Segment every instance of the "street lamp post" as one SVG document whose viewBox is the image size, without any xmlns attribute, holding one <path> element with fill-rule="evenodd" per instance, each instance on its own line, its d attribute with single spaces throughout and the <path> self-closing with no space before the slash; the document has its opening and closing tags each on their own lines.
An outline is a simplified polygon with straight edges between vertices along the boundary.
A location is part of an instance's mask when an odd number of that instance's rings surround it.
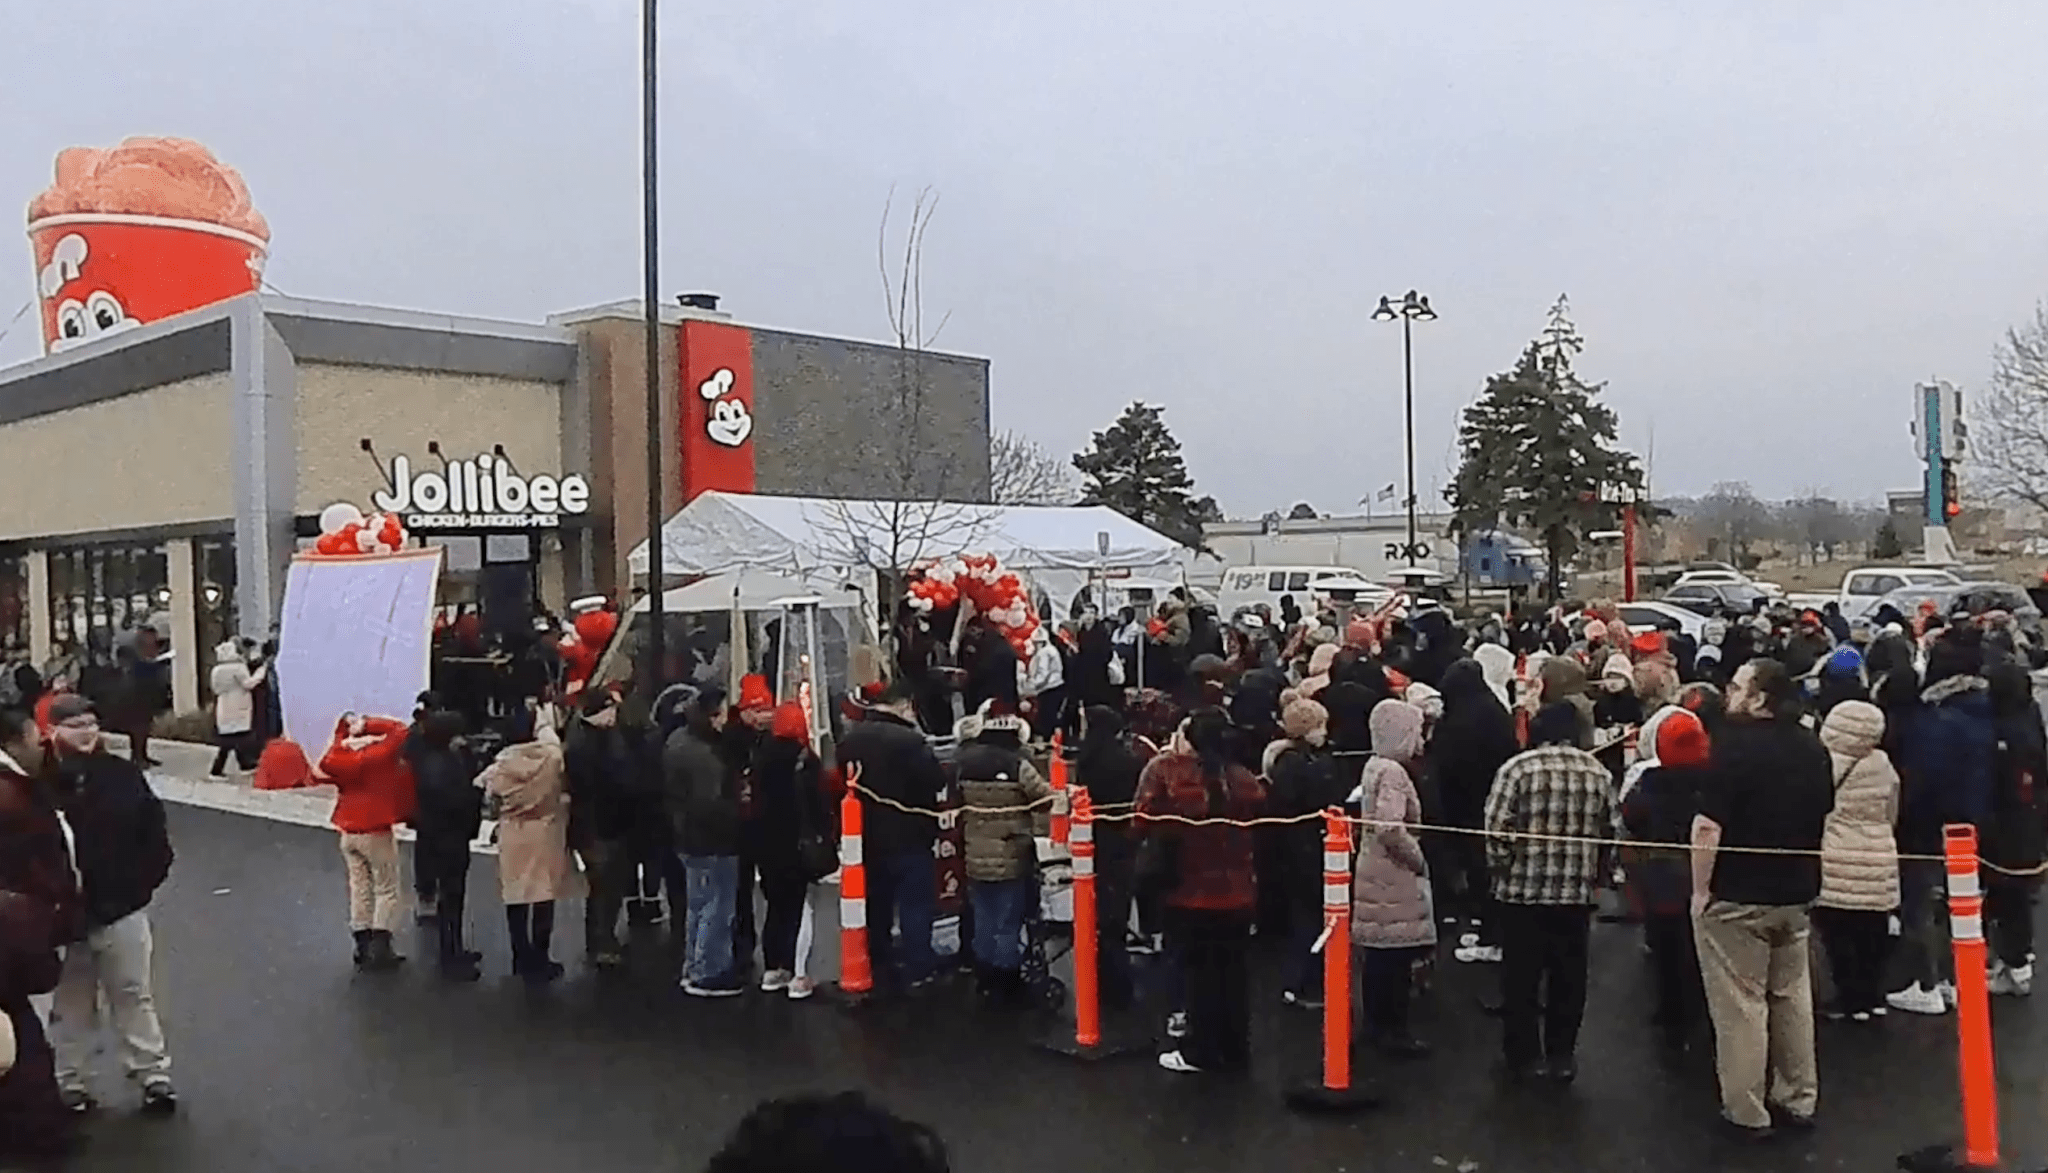
<svg viewBox="0 0 2048 1173">
<path fill-rule="evenodd" d="M 646 384 L 647 574 L 648 629 L 646 698 L 650 705 L 665 683 L 665 626 L 663 607 L 662 507 L 663 503 L 662 462 L 659 283 L 657 159 L 657 0 L 642 0 L 642 53 L 643 280 Z"/>
<path fill-rule="evenodd" d="M 1415 460 L 1412 343 L 1412 322 L 1434 320 L 1437 316 L 1430 305 L 1428 297 L 1411 288 L 1397 305 L 1389 296 L 1382 296 L 1371 318 L 1376 321 L 1400 320 L 1403 328 L 1405 449 L 1407 534 L 1405 550 L 1408 566 L 1413 569 L 1417 561 L 1417 500 L 1415 484 Z"/>
</svg>

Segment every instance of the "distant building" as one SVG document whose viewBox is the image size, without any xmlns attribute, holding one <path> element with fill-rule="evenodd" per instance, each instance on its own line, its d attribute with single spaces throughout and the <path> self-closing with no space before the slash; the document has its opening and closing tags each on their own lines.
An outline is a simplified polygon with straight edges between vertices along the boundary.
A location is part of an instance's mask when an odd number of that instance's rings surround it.
<svg viewBox="0 0 2048 1173">
<path fill-rule="evenodd" d="M 1386 515 L 1329 517 L 1292 520 L 1272 514 L 1262 520 L 1217 522 L 1204 527 L 1204 541 L 1223 567 L 1254 566 L 1332 566 L 1348 568 L 1378 581 L 1406 567 L 1407 520 L 1404 513 Z M 1457 538 L 1449 532 L 1454 517 L 1447 512 L 1417 516 L 1418 566 L 1446 575 L 1472 574 L 1474 586 L 1526 585 L 1542 580 L 1547 566 L 1542 550 L 1509 531 L 1490 531 L 1474 536 L 1462 558 Z"/>
</svg>

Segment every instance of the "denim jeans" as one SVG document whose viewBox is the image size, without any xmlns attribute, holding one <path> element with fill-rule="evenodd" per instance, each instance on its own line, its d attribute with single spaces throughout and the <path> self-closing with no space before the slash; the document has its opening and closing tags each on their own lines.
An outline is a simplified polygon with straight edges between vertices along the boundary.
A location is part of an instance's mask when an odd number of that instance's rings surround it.
<svg viewBox="0 0 2048 1173">
<path fill-rule="evenodd" d="M 715 983 L 729 978 L 733 969 L 733 943 L 734 914 L 738 883 L 738 858 L 734 856 L 684 856 L 683 861 L 687 882 L 684 980 L 696 984 Z"/>
<path fill-rule="evenodd" d="M 931 849 L 924 847 L 876 859 L 869 867 L 869 943 L 878 980 L 891 971 L 905 985 L 916 984 L 931 976 L 936 966 L 931 937 L 937 898 L 936 867 Z M 900 940 L 894 935 L 900 929 Z"/>
<path fill-rule="evenodd" d="M 1029 877 L 1006 881 L 970 881 L 967 887 L 974 920 L 973 953 L 979 963 L 999 971 L 1014 972 L 1021 968 L 1024 953 L 1023 930 L 1030 900 L 1036 895 L 1034 881 Z"/>
</svg>

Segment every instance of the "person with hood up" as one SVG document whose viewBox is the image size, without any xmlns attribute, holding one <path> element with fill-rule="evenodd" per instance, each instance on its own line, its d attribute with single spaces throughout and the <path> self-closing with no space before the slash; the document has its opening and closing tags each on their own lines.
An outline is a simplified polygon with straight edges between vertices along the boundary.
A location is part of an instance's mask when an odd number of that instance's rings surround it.
<svg viewBox="0 0 2048 1173">
<path fill-rule="evenodd" d="M 1585 1004 L 1590 930 L 1599 890 L 1614 873 L 1617 842 L 1623 831 L 1608 769 L 1587 750 L 1580 708 L 1570 700 L 1548 700 L 1530 722 L 1531 747 L 1502 766 L 1484 809 L 1488 858 L 1495 877 L 1494 897 L 1501 921 L 1504 1073 L 1512 1081 L 1545 1077 L 1567 1084 L 1576 1078 L 1575 1050 Z"/>
<path fill-rule="evenodd" d="M 1707 682 L 1719 687 L 1726 687 L 1730 673 L 1725 655 L 1725 646 L 1730 628 L 1726 620 L 1716 617 L 1707 619 L 1702 628 L 1701 643 L 1694 655 L 1691 678 L 1686 683 Z"/>
<path fill-rule="evenodd" d="M 562 748 L 570 804 L 569 840 L 587 870 L 588 894 L 585 903 L 585 948 L 591 964 L 600 969 L 616 968 L 625 962 L 617 926 L 628 897 L 634 893 L 633 855 L 629 841 L 641 790 L 651 788 L 645 774 L 646 753 L 633 728 L 622 724 L 622 708 L 617 697 L 605 688 L 586 688 L 578 694 L 576 710 Z"/>
<path fill-rule="evenodd" d="M 1099 821 L 1095 824 L 1100 983 L 1100 998 L 1105 1008 L 1120 1010 L 1130 1007 L 1134 994 L 1126 935 L 1130 928 L 1134 896 L 1134 868 L 1139 839 L 1130 820 Z M 1091 705 L 1083 710 L 1081 734 L 1075 761 L 1075 778 L 1100 808 L 1125 809 L 1135 801 L 1139 777 L 1146 762 L 1158 752 L 1155 747 L 1130 733 L 1120 712 L 1110 707 Z"/>
<path fill-rule="evenodd" d="M 896 809 L 879 798 L 917 810 L 935 810 L 948 782 L 944 768 L 916 723 L 909 694 L 898 681 L 884 688 L 864 719 L 850 728 L 837 749 L 850 787 L 857 785 L 861 793 L 868 890 L 869 941 L 877 984 L 894 982 L 911 989 L 931 981 L 936 965 L 931 939 L 937 896 L 933 851 L 938 826 L 933 818 Z"/>
<path fill-rule="evenodd" d="M 1359 808 L 1365 821 L 1353 869 L 1351 943 L 1360 950 L 1361 987 L 1366 1024 L 1372 1045 L 1389 1057 L 1408 1059 L 1425 1057 L 1430 1049 L 1410 1031 L 1409 1009 L 1413 965 L 1436 945 L 1436 925 L 1429 872 L 1418 836 L 1422 808 L 1412 773 L 1420 767 L 1425 747 L 1424 718 L 1421 709 L 1402 700 L 1381 700 L 1371 712 L 1372 755 L 1363 767 L 1359 787 Z"/>
<path fill-rule="evenodd" d="M 1997 722 L 1981 667 L 1981 649 L 1968 631 L 1938 638 L 1929 650 L 1925 677 L 1917 705 L 1905 713 L 1896 761 L 1902 782 L 1901 810 L 1897 830 L 1902 854 L 1939 857 L 1944 851 L 1943 826 L 1966 821 L 1982 829 L 1990 825 L 1997 767 Z M 1943 901 L 1946 881 L 1944 864 L 1926 860 L 1901 860 L 1901 947 L 1911 985 L 1886 997 L 1893 1010 L 1939 1016 L 1954 1007 L 1953 981 L 1947 980 L 1950 950 Z"/>
<path fill-rule="evenodd" d="M 507 919 L 513 973 L 534 986 L 559 980 L 565 969 L 549 956 L 557 900 L 579 896 L 578 877 L 568 846 L 569 801 L 565 762 L 554 710 L 545 705 L 527 712 L 520 724 L 530 721 L 532 727 L 515 730 L 515 742 L 503 748 L 477 781 L 497 810 L 500 886 Z"/>
<path fill-rule="evenodd" d="M 1704 1014 L 1705 998 L 1690 920 L 1690 862 L 1687 848 L 1692 822 L 1699 809 L 1699 793 L 1710 759 L 1710 741 L 1705 727 L 1693 713 L 1674 707 L 1659 711 L 1644 728 L 1643 740 L 1655 754 L 1622 799 L 1622 820 L 1634 845 L 1624 851 L 1624 863 L 1633 889 L 1642 906 L 1645 943 L 1649 948 L 1657 992 L 1655 1020 L 1666 1057 L 1683 1053 Z"/>
<path fill-rule="evenodd" d="M 1331 673 L 1341 649 L 1340 645 L 1333 643 L 1319 644 L 1311 653 L 1308 666 L 1309 673 L 1301 682 L 1297 689 L 1298 694 L 1304 699 L 1314 700 L 1332 681 Z"/>
<path fill-rule="evenodd" d="M 1989 669 L 1987 675 L 1997 734 L 1996 769 L 1989 822 L 1979 827 L 1981 853 L 1988 866 L 1982 868 L 1986 933 L 1996 956 L 1989 971 L 1992 994 L 2027 997 L 2031 992 L 2034 945 L 2033 903 L 2040 877 L 2022 873 L 2037 872 L 2044 859 L 2044 813 L 2042 788 L 2048 777 L 2048 742 L 2026 668 L 2008 660 Z"/>
<path fill-rule="evenodd" d="M 1884 978 L 1890 952 L 1889 917 L 1899 907 L 1900 883 L 1894 827 L 1899 803 L 1899 777 L 1880 745 L 1885 724 L 1882 711 L 1865 700 L 1842 700 L 1828 711 L 1819 736 L 1830 754 L 1835 790 L 1834 806 L 1827 819 L 1822 842 L 1822 882 L 1814 916 L 1827 952 L 1836 990 L 1836 1014 L 1863 1024 L 1885 1013 Z"/>
<path fill-rule="evenodd" d="M 50 1016 L 51 1039 L 57 1054 L 56 1077 L 67 1105 L 79 1112 L 96 1106 L 85 1080 L 86 1061 L 102 1023 L 101 1006 L 116 1040 L 125 1074 L 141 1089 L 143 1110 L 156 1116 L 175 1112 L 177 1100 L 170 1076 L 171 1064 L 153 994 L 153 933 L 147 905 L 168 876 L 174 857 L 163 807 L 136 764 L 106 751 L 96 715 L 82 697 L 60 699 L 53 713 L 54 797 L 67 823 L 84 912 L 83 937 L 68 942 Z"/>
<path fill-rule="evenodd" d="M 1505 647 L 1491 643 L 1483 643 L 1472 652 L 1472 658 L 1480 665 L 1484 679 L 1489 689 L 1504 708 L 1511 710 L 1515 702 L 1514 690 L 1516 673 L 1515 655 Z"/>
<path fill-rule="evenodd" d="M 1487 798 L 1499 769 L 1520 751 L 1513 717 L 1492 689 L 1483 664 L 1478 659 L 1454 661 L 1442 676 L 1444 713 L 1428 746 L 1447 824 L 1467 833 L 1445 836 L 1445 856 L 1451 863 L 1438 892 L 1463 929 L 1455 955 L 1461 962 L 1499 962 L 1498 926 L 1492 912 L 1485 838 L 1481 835 Z"/>
<path fill-rule="evenodd" d="M 687 879 L 684 971 L 680 985 L 687 995 L 706 998 L 737 996 L 745 991 L 734 946 L 742 815 L 740 780 L 722 748 L 728 717 L 724 689 L 709 685 L 690 702 L 684 725 L 668 737 L 662 755 L 664 795 Z"/>
<path fill-rule="evenodd" d="M 1167 938 L 1184 971 L 1186 1008 L 1185 1031 L 1177 1048 L 1161 1053 L 1158 1065 L 1172 1072 L 1243 1071 L 1249 1066 L 1250 1025 L 1248 945 L 1257 899 L 1251 828 L 1230 823 L 1191 822 L 1187 820 L 1249 820 L 1260 815 L 1266 796 L 1257 779 L 1231 759 L 1229 718 L 1221 709 L 1201 707 L 1184 718 L 1169 750 L 1152 759 L 1141 774 L 1136 802 L 1138 821 L 1153 857 L 1161 862 L 1151 879 L 1161 887 Z"/>
<path fill-rule="evenodd" d="M 217 752 L 209 772 L 210 777 L 223 781 L 230 753 L 243 772 L 254 770 L 260 746 L 256 741 L 254 691 L 267 680 L 267 665 L 259 664 L 253 671 L 245 660 L 243 645 L 237 640 L 226 640 L 215 647 L 216 663 L 209 679 L 215 696 L 214 713 Z"/>
<path fill-rule="evenodd" d="M 1598 692 L 1593 701 L 1595 726 L 1602 728 L 1617 728 L 1641 725 L 1644 716 L 1643 705 L 1635 690 L 1635 667 L 1625 654 L 1617 652 L 1607 656 L 1602 663 Z"/>
<path fill-rule="evenodd" d="M 1049 784 L 1022 752 L 1028 729 L 1020 716 L 984 709 L 961 720 L 958 729 L 962 744 L 955 757 L 955 770 L 965 811 L 961 816 L 964 865 L 973 923 L 972 951 L 980 996 L 988 1003 L 1019 1002 L 1025 993 L 1021 973 L 1026 918 L 1037 895 L 1033 809 L 1052 796 Z"/>
<path fill-rule="evenodd" d="M 755 853 L 766 910 L 761 937 L 764 971 L 759 987 L 765 992 L 785 991 L 791 1000 L 802 1000 L 814 994 L 804 924 L 815 921 L 814 904 L 820 896 L 819 881 L 836 869 L 836 819 L 829 806 L 822 763 L 812 748 L 810 724 L 800 703 L 788 700 L 775 709 L 769 738 L 754 755 L 753 777 Z"/>
<path fill-rule="evenodd" d="M 415 831 L 414 866 L 419 886 L 434 893 L 438 967 L 442 977 L 459 982 L 479 980 L 481 955 L 465 947 L 466 885 L 470 866 L 471 844 L 481 830 L 482 804 L 467 754 L 459 742 L 465 730 L 461 712 L 444 707 L 429 693 L 429 705 L 408 733 L 405 754 L 413 774 L 416 803 L 412 824 Z"/>
<path fill-rule="evenodd" d="M 1278 818 L 1297 817 L 1344 805 L 1353 785 L 1341 776 L 1328 746 L 1328 711 L 1315 700 L 1295 699 L 1288 702 L 1281 719 L 1282 738 L 1271 742 L 1262 753 L 1261 773 L 1268 781 L 1267 815 Z M 1319 958 L 1312 949 L 1323 924 L 1323 825 L 1308 821 L 1276 827 L 1273 878 L 1282 890 L 1290 934 L 1289 951 L 1283 967 L 1283 1002 L 1313 1008 L 1323 1005 Z"/>
</svg>

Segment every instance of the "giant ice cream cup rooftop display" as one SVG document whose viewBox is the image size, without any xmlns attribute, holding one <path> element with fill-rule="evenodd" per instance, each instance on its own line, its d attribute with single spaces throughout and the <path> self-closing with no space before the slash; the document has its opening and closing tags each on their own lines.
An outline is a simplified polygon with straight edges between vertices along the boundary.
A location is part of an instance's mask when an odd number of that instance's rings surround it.
<svg viewBox="0 0 2048 1173">
<path fill-rule="evenodd" d="M 54 184 L 28 204 L 28 221 L 45 348 L 54 352 L 255 290 L 259 285 L 269 238 L 269 226 L 253 206 L 240 176 L 202 145 L 183 139 L 134 137 L 110 149 L 70 148 L 57 155 Z"/>
</svg>

